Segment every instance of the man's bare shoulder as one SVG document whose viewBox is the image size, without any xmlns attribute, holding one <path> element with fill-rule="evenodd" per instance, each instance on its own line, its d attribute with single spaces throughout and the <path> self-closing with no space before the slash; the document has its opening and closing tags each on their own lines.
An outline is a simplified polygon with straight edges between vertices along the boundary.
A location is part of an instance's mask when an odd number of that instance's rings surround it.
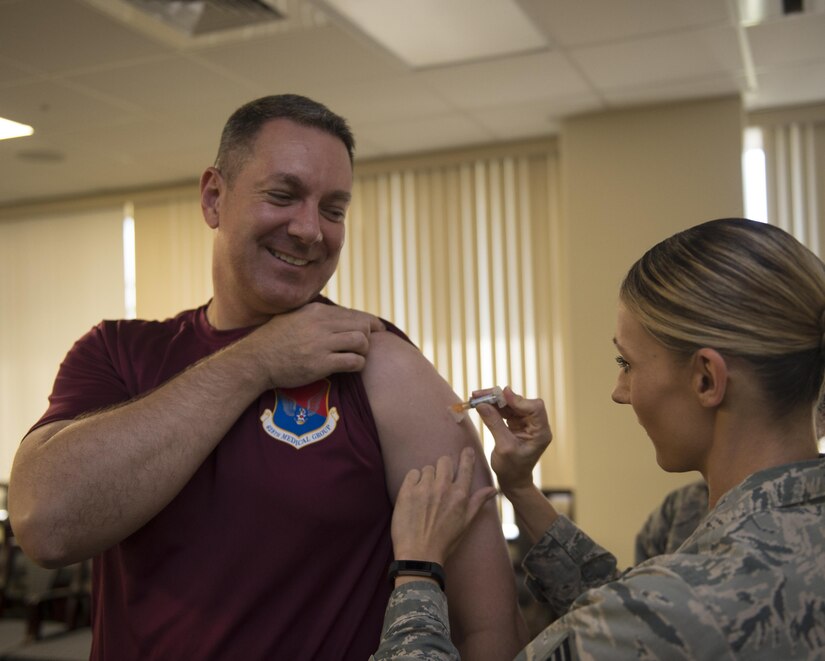
<svg viewBox="0 0 825 661">
<path fill-rule="evenodd" d="M 432 365 L 420 350 L 413 344 L 392 332 L 388 331 L 370 333 L 370 345 L 364 370 L 365 378 L 376 375 L 397 373 L 397 370 L 414 370 L 418 372 L 434 372 Z"/>
</svg>

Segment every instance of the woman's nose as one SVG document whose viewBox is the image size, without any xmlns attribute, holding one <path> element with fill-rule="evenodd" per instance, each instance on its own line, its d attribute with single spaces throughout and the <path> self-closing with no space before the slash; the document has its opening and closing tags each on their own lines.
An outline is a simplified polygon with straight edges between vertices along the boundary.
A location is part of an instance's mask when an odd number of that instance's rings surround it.
<svg viewBox="0 0 825 661">
<path fill-rule="evenodd" d="M 612 400 L 616 403 L 621 404 L 629 404 L 630 402 L 628 389 L 620 377 L 617 382 L 611 395 Z"/>
</svg>

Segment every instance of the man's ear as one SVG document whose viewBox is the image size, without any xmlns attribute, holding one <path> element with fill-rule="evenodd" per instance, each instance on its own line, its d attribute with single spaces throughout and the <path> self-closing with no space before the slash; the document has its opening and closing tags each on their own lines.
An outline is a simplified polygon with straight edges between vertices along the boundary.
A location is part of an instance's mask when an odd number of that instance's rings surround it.
<svg viewBox="0 0 825 661">
<path fill-rule="evenodd" d="M 709 348 L 701 348 L 694 353 L 693 360 L 693 366 L 692 385 L 695 393 L 701 405 L 707 407 L 715 407 L 720 405 L 724 399 L 728 383 L 728 366 L 723 356 L 716 350 Z"/>
<path fill-rule="evenodd" d="M 215 167 L 209 167 L 203 173 L 200 180 L 200 195 L 202 211 L 205 221 L 212 229 L 216 229 L 219 225 L 219 220 L 220 216 L 219 211 L 221 197 L 225 188 L 225 182 L 220 172 Z"/>
</svg>

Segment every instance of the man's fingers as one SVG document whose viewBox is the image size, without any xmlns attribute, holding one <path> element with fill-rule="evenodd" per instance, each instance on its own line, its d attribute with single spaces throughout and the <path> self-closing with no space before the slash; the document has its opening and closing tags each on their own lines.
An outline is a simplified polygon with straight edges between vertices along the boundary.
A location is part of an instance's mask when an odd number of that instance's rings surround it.
<svg viewBox="0 0 825 661">
<path fill-rule="evenodd" d="M 331 336 L 330 347 L 332 351 L 340 353 L 355 353 L 361 355 L 366 355 L 369 350 L 369 337 L 360 331 L 349 331 L 349 330 Z"/>
<path fill-rule="evenodd" d="M 367 335 L 371 332 L 385 331 L 387 326 L 376 316 L 362 311 L 349 308 L 343 308 L 349 313 L 348 318 L 348 323 L 358 325 L 364 324 L 362 327 Z"/>
<path fill-rule="evenodd" d="M 385 324 L 377 317 L 370 315 L 369 323 L 370 331 L 373 332 L 379 332 L 387 330 Z"/>
<path fill-rule="evenodd" d="M 367 335 L 371 332 L 386 331 L 386 326 L 379 318 L 372 314 L 358 310 L 344 307 L 315 302 L 307 305 L 295 311 L 298 314 L 308 315 L 315 325 L 323 324 L 329 332 L 345 332 L 349 330 L 357 330 Z"/>
</svg>

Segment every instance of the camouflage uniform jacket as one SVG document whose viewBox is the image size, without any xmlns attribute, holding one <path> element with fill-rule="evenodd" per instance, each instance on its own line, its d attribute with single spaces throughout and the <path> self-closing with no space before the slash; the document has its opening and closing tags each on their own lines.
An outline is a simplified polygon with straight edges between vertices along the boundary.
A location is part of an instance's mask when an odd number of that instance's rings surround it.
<svg viewBox="0 0 825 661">
<path fill-rule="evenodd" d="M 567 613 L 535 638 L 517 657 L 518 661 L 587 659 L 596 661 L 626 659 L 668 660 L 744 659 L 755 660 L 825 659 L 825 458 L 760 471 L 727 493 L 676 553 L 650 559 L 611 582 L 580 594 Z M 436 661 L 459 658 L 449 639 L 446 599 L 431 582 L 410 582 L 393 591 L 387 611 L 381 645 L 373 659 L 425 659 Z M 524 560 L 532 589 L 558 603 L 615 571 L 615 561 L 565 519 L 555 522 Z"/>
<path fill-rule="evenodd" d="M 635 543 L 635 565 L 655 556 L 675 552 L 697 527 L 708 511 L 708 489 L 705 481 L 701 480 L 686 485 L 669 493 L 658 508 L 651 513 L 636 536 Z"/>
</svg>

